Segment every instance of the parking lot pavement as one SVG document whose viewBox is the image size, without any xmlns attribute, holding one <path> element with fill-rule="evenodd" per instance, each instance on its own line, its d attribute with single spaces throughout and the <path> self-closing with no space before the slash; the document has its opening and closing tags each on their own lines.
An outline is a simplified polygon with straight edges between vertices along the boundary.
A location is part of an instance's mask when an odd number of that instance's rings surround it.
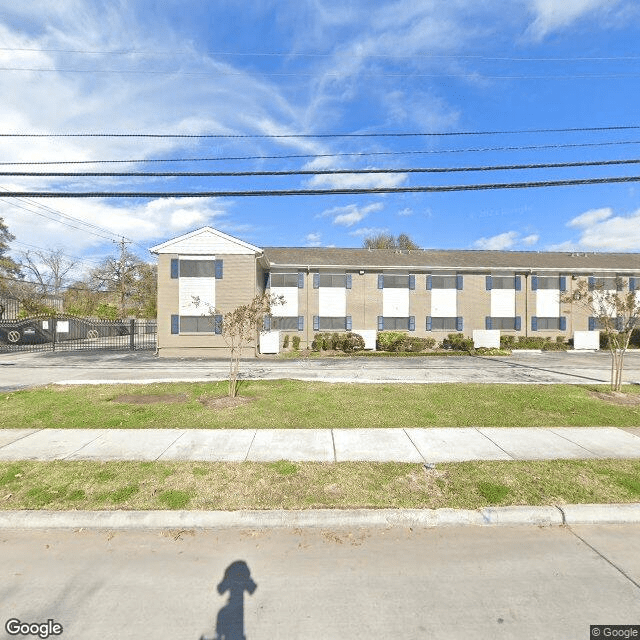
<svg viewBox="0 0 640 640">
<path fill-rule="evenodd" d="M 610 356 L 607 352 L 515 353 L 511 356 L 497 357 L 470 357 L 466 356 L 391 358 L 357 357 L 286 360 L 260 358 L 243 361 L 241 365 L 241 377 L 245 379 L 281 379 L 314 380 L 328 382 L 388 383 L 397 382 L 414 383 L 463 382 L 537 384 L 607 384 L 610 378 Z M 202 381 L 225 380 L 228 375 L 228 360 L 158 358 L 149 351 L 132 352 L 44 352 L 0 354 L 0 392 L 49 384 L 144 383 L 159 381 Z M 640 384 L 640 353 L 631 352 L 626 356 L 624 383 Z"/>
</svg>

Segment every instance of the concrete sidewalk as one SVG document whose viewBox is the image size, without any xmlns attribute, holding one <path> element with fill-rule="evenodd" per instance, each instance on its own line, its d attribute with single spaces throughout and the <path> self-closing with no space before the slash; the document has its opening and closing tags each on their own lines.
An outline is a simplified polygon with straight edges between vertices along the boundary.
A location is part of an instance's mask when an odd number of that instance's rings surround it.
<svg viewBox="0 0 640 640">
<path fill-rule="evenodd" d="M 341 429 L 250 429 L 246 430 L 152 429 L 0 429 L 0 461 L 29 460 L 74 460 L 215 461 L 230 462 L 253 461 L 263 462 L 280 460 L 330 462 L 356 461 L 433 463 L 478 460 L 536 460 L 555 459 L 640 458 L 640 430 L 606 427 L 503 428 L 465 428 Z"/>
</svg>

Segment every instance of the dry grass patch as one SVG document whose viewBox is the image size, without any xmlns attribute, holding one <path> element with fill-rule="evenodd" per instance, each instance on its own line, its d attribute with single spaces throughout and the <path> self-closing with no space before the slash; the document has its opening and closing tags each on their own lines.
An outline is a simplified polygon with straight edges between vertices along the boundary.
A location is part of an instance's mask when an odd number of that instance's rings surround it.
<svg viewBox="0 0 640 640">
<path fill-rule="evenodd" d="M 612 391 L 607 392 L 601 391 L 590 391 L 589 396 L 615 405 L 628 406 L 640 406 L 640 394 L 634 394 Z"/>
<path fill-rule="evenodd" d="M 178 403 L 187 402 L 189 399 L 187 394 L 170 394 L 132 394 L 120 395 L 112 399 L 111 402 L 115 402 L 142 405 L 150 404 L 169 403 Z"/>
<path fill-rule="evenodd" d="M 232 408 L 236 408 L 251 403 L 254 399 L 254 398 L 242 396 L 231 397 L 227 396 L 201 396 L 198 400 L 201 404 L 210 409 L 217 410 Z"/>
</svg>

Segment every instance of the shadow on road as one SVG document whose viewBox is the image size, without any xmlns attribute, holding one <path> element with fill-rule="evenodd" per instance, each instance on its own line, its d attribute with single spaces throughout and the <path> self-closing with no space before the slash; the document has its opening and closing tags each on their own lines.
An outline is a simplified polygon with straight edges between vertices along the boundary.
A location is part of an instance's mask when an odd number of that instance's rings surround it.
<svg viewBox="0 0 640 640">
<path fill-rule="evenodd" d="M 244 591 L 252 595 L 258 586 L 251 577 L 249 569 L 245 561 L 235 561 L 226 568 L 223 579 L 217 586 L 218 593 L 222 595 L 228 591 L 229 597 L 227 604 L 220 609 L 217 615 L 215 635 L 213 637 L 201 636 L 199 640 L 246 640 L 244 633 Z"/>
</svg>

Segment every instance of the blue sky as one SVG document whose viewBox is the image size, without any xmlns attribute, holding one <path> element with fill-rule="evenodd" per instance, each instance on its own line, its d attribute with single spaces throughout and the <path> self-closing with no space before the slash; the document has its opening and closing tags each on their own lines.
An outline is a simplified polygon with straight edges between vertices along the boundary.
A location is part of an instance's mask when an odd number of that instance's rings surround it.
<svg viewBox="0 0 640 640">
<path fill-rule="evenodd" d="M 6 3 L 0 15 L 0 131 L 11 133 L 165 133 L 261 136 L 341 133 L 356 134 L 523 131 L 509 134 L 326 138 L 0 138 L 0 162 L 157 159 L 300 155 L 309 157 L 198 162 L 74 165 L 47 167 L 68 170 L 265 170 L 446 167 L 631 159 L 640 157 L 640 130 L 534 133 L 530 130 L 640 125 L 640 8 L 635 0 L 403 0 L 371 3 L 364 0 L 146 1 L 33 0 L 25 3 Z M 0 200 L 0 214 L 16 237 L 15 252 L 32 247 L 63 250 L 90 263 L 116 251 L 112 239 L 125 235 L 139 254 L 148 259 L 145 248 L 207 224 L 260 246 L 361 246 L 364 235 L 381 232 L 408 233 L 421 247 L 532 250 L 640 251 L 640 184 L 625 184 L 443 193 L 338 195 L 250 198 Z M 435 185 L 549 180 L 640 174 L 640 167 L 632 165 L 447 174 L 386 174 L 233 178 L 34 178 L 1 176 L 0 186 L 8 190 L 193 191 Z M 2 169 L 43 170 L 37 164 Z M 377 153 L 358 157 L 332 154 Z"/>
</svg>

